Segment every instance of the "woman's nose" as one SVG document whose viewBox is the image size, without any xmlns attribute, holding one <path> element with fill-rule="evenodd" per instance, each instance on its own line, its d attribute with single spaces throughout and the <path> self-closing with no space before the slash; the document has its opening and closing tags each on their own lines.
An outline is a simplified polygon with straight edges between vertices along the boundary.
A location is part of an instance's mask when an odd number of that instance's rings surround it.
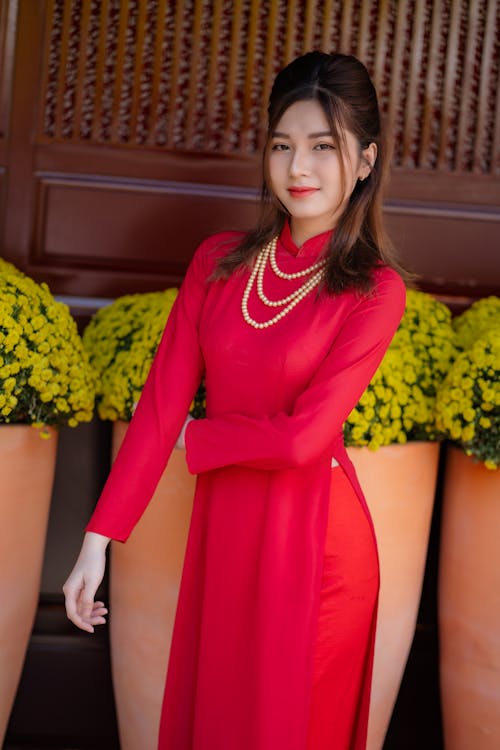
<svg viewBox="0 0 500 750">
<path fill-rule="evenodd" d="M 310 154 L 304 150 L 298 148 L 294 150 L 289 169 L 291 177 L 296 177 L 302 175 L 306 175 L 310 173 Z"/>
</svg>

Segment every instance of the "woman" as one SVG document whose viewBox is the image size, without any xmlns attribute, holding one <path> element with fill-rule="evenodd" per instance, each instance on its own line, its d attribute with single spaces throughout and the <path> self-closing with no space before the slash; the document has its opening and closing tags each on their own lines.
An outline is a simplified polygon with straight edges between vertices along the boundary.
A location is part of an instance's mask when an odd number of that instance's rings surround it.
<svg viewBox="0 0 500 750">
<path fill-rule="evenodd" d="M 150 499 L 175 444 L 185 446 L 188 467 L 198 478 L 175 623 L 161 722 L 159 747 L 170 750 L 357 750 L 365 748 L 378 592 L 378 562 L 373 528 L 365 500 L 343 446 L 342 425 L 372 377 L 400 321 L 405 305 L 405 287 L 387 245 L 381 226 L 381 184 L 387 161 L 382 139 L 375 91 L 364 66 L 352 56 L 311 52 L 294 61 L 278 74 L 270 96 L 261 216 L 256 229 L 245 235 L 228 231 L 209 238 L 196 251 L 164 333 L 134 417 L 88 528 L 80 556 L 64 588 L 69 619 L 87 632 L 105 621 L 106 608 L 93 598 L 104 571 L 106 546 L 110 538 L 125 541 Z M 207 391 L 207 419 L 193 421 L 185 417 L 203 374 Z"/>
</svg>

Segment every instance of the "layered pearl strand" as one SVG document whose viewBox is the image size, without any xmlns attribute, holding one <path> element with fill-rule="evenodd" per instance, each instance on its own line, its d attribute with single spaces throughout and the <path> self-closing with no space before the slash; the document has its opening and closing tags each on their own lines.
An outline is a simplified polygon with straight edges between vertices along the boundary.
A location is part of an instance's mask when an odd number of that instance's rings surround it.
<svg viewBox="0 0 500 750">
<path fill-rule="evenodd" d="M 275 324 L 284 317 L 319 284 L 323 276 L 326 259 L 317 262 L 311 266 L 298 272 L 288 273 L 281 270 L 278 266 L 276 256 L 277 236 L 261 249 L 257 256 L 254 267 L 247 283 L 242 299 L 241 305 L 243 317 L 248 324 L 257 329 L 265 329 Z M 291 280 L 308 276 L 310 277 L 296 290 L 282 299 L 272 300 L 265 295 L 263 287 L 264 274 L 268 259 L 272 270 L 277 277 L 286 280 Z M 259 299 L 268 307 L 274 308 L 283 307 L 273 318 L 263 322 L 256 321 L 250 314 L 248 310 L 248 301 L 255 282 Z"/>
</svg>

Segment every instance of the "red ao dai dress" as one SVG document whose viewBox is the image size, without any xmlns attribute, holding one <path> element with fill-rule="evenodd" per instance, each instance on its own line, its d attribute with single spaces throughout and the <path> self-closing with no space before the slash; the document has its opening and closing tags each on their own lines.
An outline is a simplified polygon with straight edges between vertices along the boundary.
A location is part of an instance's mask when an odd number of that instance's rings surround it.
<svg viewBox="0 0 500 750">
<path fill-rule="evenodd" d="M 186 454 L 189 471 L 198 475 L 169 662 L 159 740 L 161 750 L 360 750 L 365 749 L 374 642 L 379 575 L 375 536 L 367 506 L 342 441 L 342 425 L 376 370 L 400 321 L 405 305 L 405 286 L 397 273 L 386 267 L 377 268 L 373 292 L 363 296 L 351 291 L 334 296 L 312 292 L 276 324 L 258 331 L 244 320 L 241 303 L 250 272 L 235 273 L 227 280 L 207 281 L 218 257 L 239 242 L 237 233 L 224 233 L 206 239 L 196 251 L 167 324 L 138 407 L 87 530 L 125 541 L 150 499 L 176 441 L 201 378 L 206 376 L 207 418 L 191 422 L 186 431 Z M 309 267 L 320 257 L 330 233 L 311 238 L 299 250 L 286 225 L 276 247 L 278 267 L 289 274 Z M 282 299 L 305 281 L 280 279 L 266 266 L 263 288 L 270 299 Z M 266 321 L 278 311 L 263 305 L 253 290 L 248 301 L 249 313 L 258 321 Z"/>
</svg>

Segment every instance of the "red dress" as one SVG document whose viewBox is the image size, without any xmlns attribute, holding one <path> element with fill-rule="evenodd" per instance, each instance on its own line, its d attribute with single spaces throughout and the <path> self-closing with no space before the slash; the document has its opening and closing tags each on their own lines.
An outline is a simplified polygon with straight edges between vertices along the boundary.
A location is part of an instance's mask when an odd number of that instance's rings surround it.
<svg viewBox="0 0 500 750">
<path fill-rule="evenodd" d="M 361 750 L 365 747 L 376 616 L 378 566 L 373 528 L 366 503 L 342 443 L 342 424 L 358 400 L 386 351 L 404 310 L 406 288 L 396 272 L 383 266 L 375 272 L 375 288 L 368 296 L 349 291 L 337 296 L 310 294 L 275 325 L 258 331 L 245 322 L 240 307 L 249 272 L 233 274 L 229 280 L 207 281 L 217 258 L 240 239 L 234 232 L 209 237 L 196 251 L 173 309 L 132 422 L 87 529 L 124 541 L 143 512 L 163 471 L 203 373 L 207 391 L 207 418 L 189 423 L 185 436 L 188 468 L 198 476 L 174 628 L 160 730 L 160 750 Z M 313 238 L 297 249 L 286 225 L 277 246 L 278 265 L 289 274 L 310 266 L 323 251 L 329 232 Z M 266 271 L 263 287 L 270 298 L 283 298 L 303 281 L 285 281 Z M 252 294 L 248 307 L 254 319 L 267 320 L 273 314 Z M 331 469 L 333 456 L 341 466 Z"/>
</svg>

